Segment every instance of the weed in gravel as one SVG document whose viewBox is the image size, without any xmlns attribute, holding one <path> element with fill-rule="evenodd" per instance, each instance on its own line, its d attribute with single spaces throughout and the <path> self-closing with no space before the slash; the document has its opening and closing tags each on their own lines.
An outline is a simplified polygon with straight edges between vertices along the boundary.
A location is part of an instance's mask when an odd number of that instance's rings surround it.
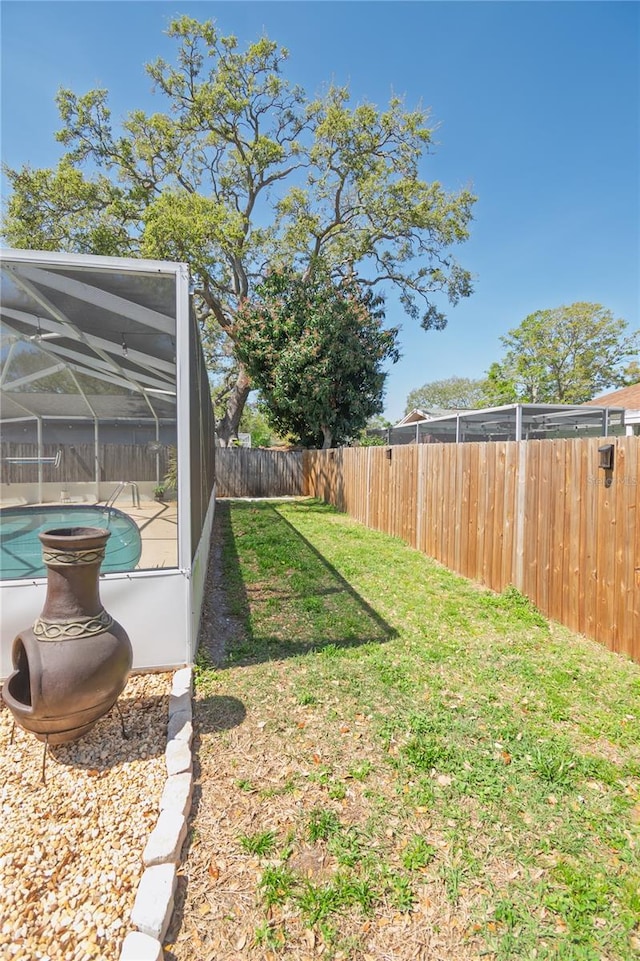
<svg viewBox="0 0 640 961">
<path fill-rule="evenodd" d="M 339 865 L 349 867 L 353 867 L 362 862 L 365 858 L 366 847 L 365 847 L 362 836 L 358 829 L 354 827 L 335 832 L 329 839 L 328 844 L 328 850 L 336 859 Z"/>
<path fill-rule="evenodd" d="M 297 905 L 300 910 L 305 921 L 308 925 L 313 926 L 326 919 L 349 903 L 348 897 L 340 881 L 334 881 L 324 884 L 316 884 L 309 880 L 305 880 L 303 889 L 297 899 Z"/>
<path fill-rule="evenodd" d="M 265 788 L 261 789 L 259 793 L 261 798 L 267 799 L 294 793 L 297 787 L 297 780 L 293 777 L 289 777 L 280 785 L 276 787 Z"/>
<path fill-rule="evenodd" d="M 259 888 L 266 907 L 284 904 L 292 896 L 297 884 L 296 875 L 286 866 L 269 866 L 264 869 L 259 884 Z"/>
<path fill-rule="evenodd" d="M 239 788 L 240 790 L 248 792 L 252 792 L 256 790 L 256 789 L 252 781 L 247 779 L 239 779 L 235 781 L 235 786 Z"/>
<path fill-rule="evenodd" d="M 245 852 L 256 855 L 260 857 L 267 857 L 272 853 L 275 847 L 276 837 L 275 832 L 267 831 L 249 835 L 240 835 L 239 840 L 242 847 Z"/>
<path fill-rule="evenodd" d="M 329 797 L 333 800 L 344 800 L 347 794 L 347 790 L 344 784 L 340 782 L 334 782 L 328 785 L 328 791 Z"/>
<path fill-rule="evenodd" d="M 307 829 L 307 835 L 310 842 L 314 843 L 320 840 L 326 841 L 333 835 L 340 831 L 340 822 L 336 814 L 329 809 L 316 808 L 310 814 L 308 818 Z"/>
<path fill-rule="evenodd" d="M 555 789 L 567 788 L 575 782 L 577 774 L 575 756 L 563 746 L 549 742 L 534 749 L 531 762 L 531 767 L 535 774 Z"/>
<path fill-rule="evenodd" d="M 310 691 L 306 690 L 301 690 L 297 695 L 296 699 L 298 704 L 302 706 L 309 706 L 314 705 L 318 703 L 318 699 L 316 695 Z"/>
<path fill-rule="evenodd" d="M 397 910 L 403 912 L 407 912 L 411 910 L 415 901 L 415 894 L 410 880 L 406 877 L 397 873 L 392 872 L 388 872 L 385 878 L 386 898 L 391 906 Z"/>
<path fill-rule="evenodd" d="M 277 924 L 270 921 L 266 921 L 256 927 L 254 934 L 254 941 L 256 946 L 260 948 L 269 949 L 273 951 L 281 951 L 285 948 L 287 939 L 285 926 Z"/>
<path fill-rule="evenodd" d="M 453 905 L 457 905 L 460 897 L 460 888 L 463 875 L 462 869 L 458 866 L 444 865 L 441 870 L 441 876 L 444 882 L 446 895 L 449 902 Z"/>
<path fill-rule="evenodd" d="M 427 866 L 437 856 L 437 850 L 420 835 L 413 835 L 402 854 L 402 864 L 409 870 L 417 870 Z"/>
<path fill-rule="evenodd" d="M 371 761 L 364 761 L 355 765 L 349 769 L 348 776 L 358 781 L 364 781 L 373 769 L 373 765 Z"/>
</svg>

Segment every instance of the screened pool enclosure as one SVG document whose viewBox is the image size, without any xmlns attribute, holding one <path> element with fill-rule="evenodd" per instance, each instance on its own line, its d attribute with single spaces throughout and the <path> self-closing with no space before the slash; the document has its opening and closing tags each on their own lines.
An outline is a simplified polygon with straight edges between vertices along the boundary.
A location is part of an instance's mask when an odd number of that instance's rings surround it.
<svg viewBox="0 0 640 961">
<path fill-rule="evenodd" d="M 625 412 L 623 408 L 582 405 L 527 404 L 523 403 L 483 409 L 454 412 L 399 424 L 394 427 L 367 431 L 369 435 L 380 437 L 386 445 L 434 443 L 459 443 L 595 437 L 625 434 Z"/>
<path fill-rule="evenodd" d="M 214 427 L 209 387 L 196 321 L 190 302 L 188 268 L 182 264 L 32 251 L 3 250 L 0 293 L 1 364 L 0 369 L 0 601 L 2 608 L 0 677 L 11 671 L 10 651 L 13 637 L 36 618 L 42 607 L 47 583 L 40 561 L 38 531 L 64 523 L 109 527 L 112 536 L 101 578 L 101 594 L 105 607 L 126 627 L 134 647 L 134 668 L 149 669 L 180 665 L 191 661 L 196 644 L 215 499 L 214 468 Z"/>
</svg>

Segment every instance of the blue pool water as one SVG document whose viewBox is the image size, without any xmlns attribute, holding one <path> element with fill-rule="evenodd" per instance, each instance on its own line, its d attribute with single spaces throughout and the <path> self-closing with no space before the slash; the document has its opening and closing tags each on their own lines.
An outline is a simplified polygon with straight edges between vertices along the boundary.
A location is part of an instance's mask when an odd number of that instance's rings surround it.
<svg viewBox="0 0 640 961">
<path fill-rule="evenodd" d="M 90 527 L 107 528 L 112 533 L 106 544 L 106 555 L 101 567 L 101 572 L 129 571 L 135 568 L 140 558 L 142 546 L 140 532 L 134 521 L 119 509 L 85 506 L 64 506 L 13 507 L 0 509 L 0 579 L 14 579 L 46 576 L 46 569 L 42 559 L 42 546 L 37 534 L 43 531 L 61 527 Z"/>
</svg>

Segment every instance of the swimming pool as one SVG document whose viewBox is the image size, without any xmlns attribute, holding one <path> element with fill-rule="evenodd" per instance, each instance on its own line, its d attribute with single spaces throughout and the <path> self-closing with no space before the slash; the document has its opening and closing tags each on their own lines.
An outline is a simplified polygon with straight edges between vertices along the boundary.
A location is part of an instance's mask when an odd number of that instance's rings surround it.
<svg viewBox="0 0 640 961">
<path fill-rule="evenodd" d="M 0 579 L 16 579 L 46 576 L 46 569 L 42 559 L 42 546 L 37 534 L 41 531 L 59 527 L 81 526 L 107 528 L 112 533 L 106 545 L 106 555 L 101 567 L 101 573 L 134 570 L 140 558 L 142 547 L 140 531 L 134 521 L 126 514 L 114 507 L 66 506 L 13 507 L 0 509 Z"/>
</svg>

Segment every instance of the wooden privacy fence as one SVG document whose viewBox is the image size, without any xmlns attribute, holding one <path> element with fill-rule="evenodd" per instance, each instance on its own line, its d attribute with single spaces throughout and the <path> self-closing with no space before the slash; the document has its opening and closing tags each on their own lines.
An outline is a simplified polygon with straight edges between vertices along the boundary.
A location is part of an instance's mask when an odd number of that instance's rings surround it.
<svg viewBox="0 0 640 961">
<path fill-rule="evenodd" d="M 99 480 L 104 481 L 154 481 L 156 477 L 156 455 L 159 459 L 159 473 L 162 478 L 168 470 L 170 448 L 164 445 L 157 452 L 148 450 L 147 445 L 102 444 L 98 448 Z M 42 449 L 42 456 L 47 460 L 42 465 L 43 481 L 59 483 L 88 482 L 95 480 L 95 447 L 93 443 L 69 445 L 45 444 Z M 32 483 L 38 481 L 38 445 L 31 443 L 20 443 L 4 442 L 0 446 L 1 481 L 5 484 Z M 57 466 L 54 461 L 59 450 L 60 456 Z"/>
<path fill-rule="evenodd" d="M 544 614 L 640 662 L 640 437 L 422 445 L 385 448 L 378 447 L 305 452 L 306 493 L 327 501 L 369 527 L 395 535 L 459 573 L 500 592 L 511 583 L 529 597 Z M 611 472 L 599 468 L 599 446 L 614 443 L 614 466 Z"/>
<path fill-rule="evenodd" d="M 415 445 L 297 452 L 216 448 L 217 496 L 268 496 L 311 495 L 327 501 L 369 527 L 395 535 L 461 574 L 500 592 L 512 583 L 546 615 L 640 662 L 640 437 L 598 439 Z M 142 445 L 103 445 L 100 449 L 100 471 L 102 480 L 155 480 L 155 457 Z M 92 444 L 64 448 L 59 466 L 43 465 L 44 481 L 91 481 L 95 452 Z M 4 457 L 36 456 L 35 445 L 2 444 L 2 479 L 6 483 L 36 480 L 38 468 L 31 464 L 9 464 Z M 599 468 L 599 446 L 614 444 L 614 467 L 610 473 Z M 160 452 L 162 476 L 167 468 L 168 447 Z M 48 444 L 42 452 L 53 459 L 58 447 Z"/>
<path fill-rule="evenodd" d="M 241 448 L 216 448 L 216 496 L 221 497 L 255 497 L 301 495 L 307 494 L 303 471 L 303 453 Z"/>
</svg>

